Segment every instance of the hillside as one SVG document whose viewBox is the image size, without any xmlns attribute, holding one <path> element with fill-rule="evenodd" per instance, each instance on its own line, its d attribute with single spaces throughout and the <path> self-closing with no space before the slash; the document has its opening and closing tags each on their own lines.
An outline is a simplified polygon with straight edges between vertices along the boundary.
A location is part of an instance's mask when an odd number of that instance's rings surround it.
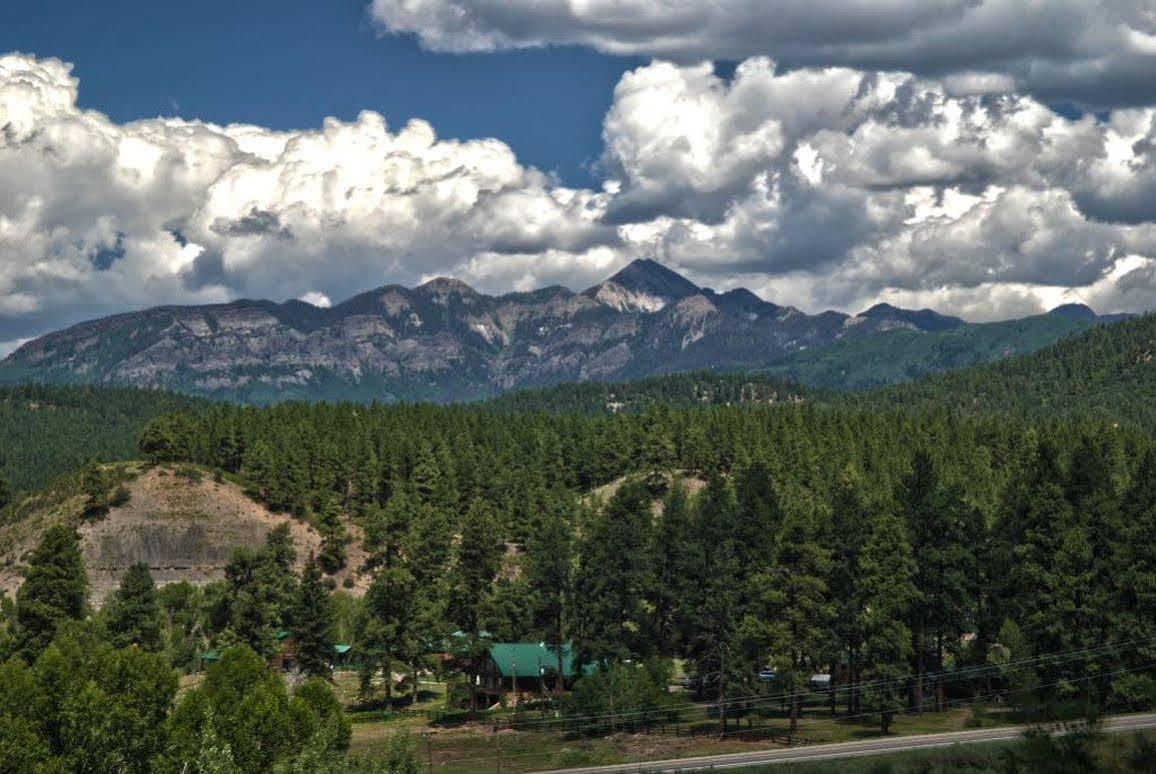
<svg viewBox="0 0 1156 774">
<path fill-rule="evenodd" d="M 822 391 L 802 388 L 788 381 L 758 373 L 737 372 L 730 373 L 692 372 L 625 382 L 596 382 L 574 383 L 545 388 L 512 392 L 485 402 L 486 407 L 504 411 L 571 413 L 580 414 L 638 412 L 656 405 L 676 407 L 731 405 L 773 405 L 799 402 L 823 394 Z"/>
<path fill-rule="evenodd" d="M 850 401 L 865 406 L 881 408 L 900 406 L 917 411 L 938 408 L 954 408 L 973 413 L 1011 413 L 1033 419 L 1049 419 L 1078 416 L 1102 421 L 1128 421 L 1147 428 L 1156 428 L 1156 315 L 1151 314 L 1115 324 L 1096 326 L 1082 334 L 1070 337 L 1035 353 L 961 371 L 925 378 L 913 383 L 884 389 Z"/>
<path fill-rule="evenodd" d="M 1156 368 L 1152 361 L 1156 348 L 1156 315 L 1109 323 L 1047 315 L 1026 320 L 955 329 L 944 334 L 892 332 L 849 346 L 839 345 L 790 358 L 791 367 L 732 373 L 695 372 L 628 382 L 572 384 L 507 394 L 484 404 L 501 410 L 564 413 L 636 413 L 658 404 L 674 407 L 752 404 L 772 405 L 805 402 L 872 410 L 906 408 L 924 414 L 945 410 L 981 414 L 1010 413 L 1037 420 L 1080 416 L 1095 420 L 1122 421 L 1156 428 Z M 850 394 L 792 383 L 780 373 L 823 384 L 839 381 L 833 371 L 846 367 L 842 377 L 865 389 L 876 380 L 895 378 L 902 362 L 910 369 L 946 367 L 954 351 L 961 359 L 958 370 L 942 374 L 928 374 L 913 382 Z M 967 360 L 984 350 L 992 354 L 1012 340 L 1040 343 L 1065 329 L 1070 335 L 1033 353 L 1010 356 L 995 362 L 963 367 Z"/>
<path fill-rule="evenodd" d="M 800 384 L 832 389 L 858 391 L 911 381 L 926 375 L 962 369 L 1037 351 L 1065 337 L 1083 332 L 1097 324 L 1098 316 L 1071 316 L 1056 310 L 1052 313 L 1016 320 L 969 325 L 934 331 L 893 330 L 872 337 L 834 343 L 827 346 L 801 350 L 762 371 L 768 375 Z"/>
<path fill-rule="evenodd" d="M 308 556 L 318 552 L 322 539 L 315 529 L 299 520 L 273 512 L 249 498 L 236 483 L 214 480 L 192 466 L 143 468 L 137 463 L 109 466 L 110 475 L 123 481 L 130 499 L 99 518 L 84 518 L 84 497 L 70 479 L 27 499 L 12 510 L 0 528 L 0 592 L 14 593 L 21 581 L 23 564 L 46 528 L 60 522 L 77 524 L 94 603 L 99 605 L 111 590 L 116 588 L 129 565 L 145 561 L 158 584 L 185 581 L 200 584 L 222 579 L 226 562 L 234 548 L 260 546 L 269 530 L 281 523 L 290 524 L 299 570 Z M 361 555 L 357 546 L 351 546 L 349 567 L 355 567 Z M 336 577 L 339 582 L 352 572 L 348 568 Z"/>
<path fill-rule="evenodd" d="M 156 415 L 171 412 L 197 412 L 208 404 L 202 400 L 154 390 L 32 385 L 0 387 L 0 472 L 17 488 L 26 490 L 41 487 L 57 476 L 71 472 L 90 459 L 97 458 L 108 461 L 129 459 L 136 455 L 138 435 L 143 428 Z"/>
</svg>

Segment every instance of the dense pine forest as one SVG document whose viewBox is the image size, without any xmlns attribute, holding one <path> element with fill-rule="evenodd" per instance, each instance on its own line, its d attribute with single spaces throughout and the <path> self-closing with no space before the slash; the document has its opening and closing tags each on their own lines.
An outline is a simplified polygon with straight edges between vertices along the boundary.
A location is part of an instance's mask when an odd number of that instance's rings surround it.
<svg viewBox="0 0 1156 774">
<path fill-rule="evenodd" d="M 861 391 L 892 384 L 905 383 L 926 375 L 958 370 L 1033 352 L 1050 345 L 1063 337 L 1075 335 L 1096 325 L 1095 319 L 1053 313 L 1020 319 L 963 326 L 943 331 L 894 330 L 861 340 L 845 340 L 826 346 L 809 348 L 792 354 L 764 371 L 769 374 L 804 385 L 829 389 Z"/>
<path fill-rule="evenodd" d="M 818 699 L 835 718 L 871 717 L 885 734 L 901 716 L 1006 700 L 1025 719 L 1150 708 L 1156 698 L 1156 445 L 1152 436 L 1153 316 L 1085 333 L 1034 355 L 865 397 L 841 398 L 743 374 L 694 374 L 623 385 L 567 386 L 466 406 L 292 403 L 263 408 L 201 403 L 159 394 L 116 391 L 105 410 L 87 409 L 86 390 L 27 388 L 6 393 L 21 469 L 61 465 L 60 447 L 126 456 L 125 435 L 137 435 L 134 456 L 182 475 L 239 483 L 255 499 L 319 531 L 321 549 L 298 572 L 288 526 L 272 530 L 264 545 L 237 547 L 220 582 L 156 587 L 147 566 L 133 567 L 100 611 L 90 605 L 77 528 L 108 516 L 124 480 L 119 472 L 89 463 L 70 485 L 82 505 L 76 520 L 51 526 L 27 561 L 26 580 L 14 599 L 4 600 L 0 648 L 0 769 L 27 770 L 33 761 L 50 761 L 56 770 L 217 771 L 411 770 L 419 764 L 403 739 L 389 762 L 365 763 L 346 756 L 351 730 L 331 689 L 332 645 L 340 637 L 357 655 L 361 702 L 390 709 L 405 694 L 417 698 L 420 675 L 449 670 L 462 678 L 447 690 L 446 705 L 476 718 L 484 709 L 477 689 L 491 642 L 531 642 L 574 658 L 583 676 L 566 696 L 541 695 L 550 723 L 576 736 L 667 722 L 674 712 L 668 690 L 676 662 L 694 699 L 709 703 L 723 732 L 759 713 L 782 711 L 791 736 Z M 305 681 L 291 688 L 265 666 L 289 631 Z M 366 584 L 363 597 L 345 593 L 333 577 L 350 563 Z M 206 651 L 217 658 L 195 689 L 177 693 L 179 675 L 201 669 Z M 831 676 L 817 693 L 812 675 Z"/>
<path fill-rule="evenodd" d="M 951 404 L 969 412 L 1006 412 L 1037 419 L 1065 417 L 1094 417 L 1109 421 L 1129 421 L 1150 429 L 1156 428 L 1156 313 L 1120 323 L 1096 327 L 1027 356 L 1012 358 L 1001 362 L 931 377 L 866 395 L 862 400 L 872 406 L 901 406 L 917 411 Z"/>
<path fill-rule="evenodd" d="M 0 477 L 6 476 L 12 486 L 22 489 L 41 487 L 55 476 L 72 472 L 91 459 L 128 459 L 135 455 L 139 433 L 146 423 L 160 414 L 177 411 L 195 411 L 207 401 L 154 390 L 72 386 L 23 385 L 0 388 Z"/>
<path fill-rule="evenodd" d="M 575 641 L 585 663 L 608 664 L 675 656 L 690 658 L 702 674 L 719 674 L 725 651 L 727 684 L 738 691 L 749 685 L 763 662 L 774 662 L 790 680 L 825 669 L 858 684 L 986 662 L 999 647 L 1015 660 L 1088 651 L 1079 658 L 1032 667 L 1042 696 L 1124 704 L 1145 700 L 1149 679 L 1129 671 L 1146 661 L 1156 612 L 1148 606 L 1156 554 L 1146 536 L 1156 514 L 1156 452 L 1148 435 L 1098 423 L 1038 426 L 1007 421 L 840 410 L 816 406 L 653 409 L 640 414 L 594 417 L 488 413 L 462 408 L 287 405 L 268 409 L 215 408 L 194 418 L 174 415 L 156 420 L 142 437 L 142 449 L 152 460 L 191 462 L 239 475 L 263 501 L 317 523 L 334 547 L 328 561 L 338 563 L 346 524 L 356 524 L 368 534 L 374 583 L 367 600 L 382 599 L 379 624 L 391 632 L 410 631 L 419 650 L 438 631 L 511 640 Z M 884 695 L 854 692 L 851 707 L 901 708 L 913 685 L 898 682 Z M 499 574 L 512 552 L 522 572 Z M 602 501 L 584 493 L 615 482 Z M 701 483 L 694 494 L 678 481 L 686 477 Z"/>
</svg>

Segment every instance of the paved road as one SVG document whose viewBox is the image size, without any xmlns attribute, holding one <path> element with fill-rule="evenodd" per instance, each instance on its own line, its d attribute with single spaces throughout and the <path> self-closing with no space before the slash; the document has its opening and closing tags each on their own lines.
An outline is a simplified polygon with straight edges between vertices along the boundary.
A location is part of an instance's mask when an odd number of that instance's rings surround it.
<svg viewBox="0 0 1156 774">
<path fill-rule="evenodd" d="M 613 772 L 679 772 L 712 769 L 740 768 L 786 762 L 814 761 L 908 751 L 972 743 L 1010 741 L 1020 737 L 1026 729 L 1023 725 L 998 728 L 933 734 L 905 736 L 793 748 L 787 748 L 680 759 L 661 760 L 630 764 L 565 769 L 556 771 L 568 774 L 609 774 Z M 1112 717 L 1105 721 L 1104 731 L 1119 732 L 1156 728 L 1156 713 Z"/>
</svg>

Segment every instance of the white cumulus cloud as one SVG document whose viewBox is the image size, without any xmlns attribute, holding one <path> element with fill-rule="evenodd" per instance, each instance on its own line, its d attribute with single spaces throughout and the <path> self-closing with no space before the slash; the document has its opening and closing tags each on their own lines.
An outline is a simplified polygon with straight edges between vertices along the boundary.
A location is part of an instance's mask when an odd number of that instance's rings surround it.
<svg viewBox="0 0 1156 774">
<path fill-rule="evenodd" d="M 623 75 L 604 122 L 600 189 L 572 188 L 521 162 L 501 140 L 445 141 L 423 120 L 392 129 L 382 115 L 365 111 L 354 121 L 327 120 L 318 129 L 288 132 L 247 125 L 222 126 L 176 118 L 120 123 L 77 105 L 78 84 L 66 62 L 17 54 L 0 57 L 0 340 L 6 344 L 93 316 L 166 303 L 212 303 L 243 297 L 298 298 L 320 307 L 386 282 L 413 283 L 438 274 L 458 276 L 487 291 L 526 290 L 554 283 L 584 288 L 636 257 L 654 257 L 714 288 L 748 286 L 777 302 L 815 311 L 830 307 L 855 311 L 883 298 L 988 319 L 1038 311 L 1057 299 L 1084 298 L 1104 311 L 1156 306 L 1156 109 L 1120 108 L 1100 118 L 1064 118 L 1032 95 L 991 93 L 981 78 L 969 86 L 898 72 L 832 66 L 784 69 L 766 57 L 749 58 L 724 80 L 709 65 L 656 62 Z"/>
</svg>

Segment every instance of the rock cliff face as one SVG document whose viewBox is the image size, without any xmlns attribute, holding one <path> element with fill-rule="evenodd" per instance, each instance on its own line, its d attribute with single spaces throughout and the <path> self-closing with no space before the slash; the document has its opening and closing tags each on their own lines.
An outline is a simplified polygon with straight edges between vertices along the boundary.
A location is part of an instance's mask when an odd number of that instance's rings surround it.
<svg viewBox="0 0 1156 774">
<path fill-rule="evenodd" d="M 0 365 L 0 379 L 148 386 L 259 403 L 285 399 L 469 400 L 520 387 L 579 380 L 632 378 L 692 369 L 764 366 L 800 349 L 892 329 L 937 330 L 965 323 L 925 310 L 919 313 L 881 306 L 855 318 L 832 311 L 813 316 L 765 301 L 743 289 L 720 293 L 701 288 L 658 263 L 641 259 L 597 286 L 578 294 L 560 286 L 499 296 L 482 295 L 460 281 L 439 278 L 415 288 L 387 286 L 357 296 L 329 309 L 300 302 L 238 301 L 223 305 L 156 308 L 89 321 L 25 344 Z"/>
</svg>

